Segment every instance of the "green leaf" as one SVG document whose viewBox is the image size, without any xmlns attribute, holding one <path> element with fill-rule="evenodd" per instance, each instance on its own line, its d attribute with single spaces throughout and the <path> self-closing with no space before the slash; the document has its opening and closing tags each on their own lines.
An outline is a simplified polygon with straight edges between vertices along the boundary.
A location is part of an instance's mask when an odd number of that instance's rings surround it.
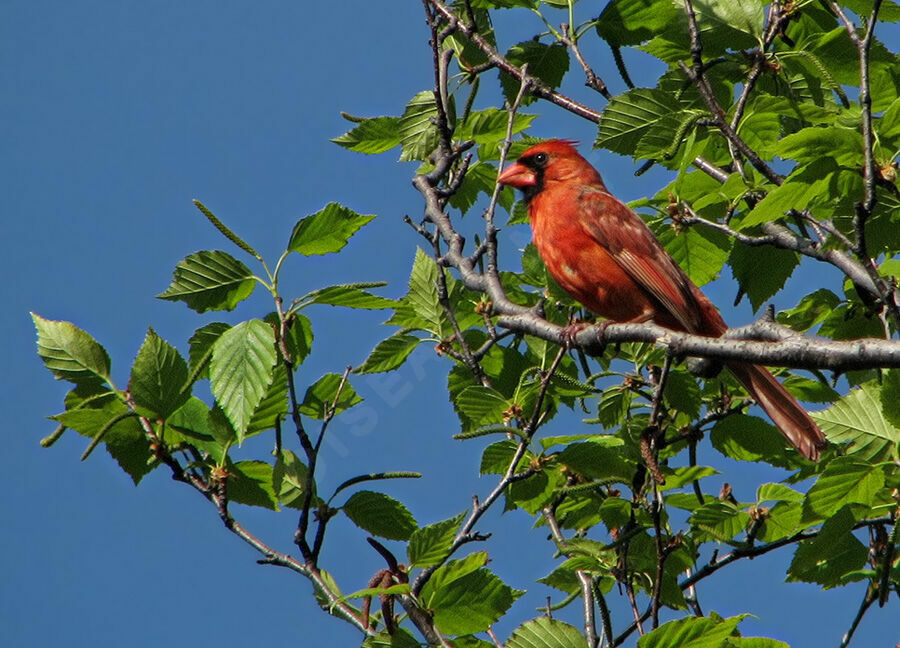
<svg viewBox="0 0 900 648">
<path fill-rule="evenodd" d="M 694 376 L 686 372 L 672 371 L 666 381 L 664 392 L 665 400 L 669 405 L 693 418 L 699 416 L 701 404 L 701 391 Z"/>
<path fill-rule="evenodd" d="M 861 504 L 870 507 L 875 501 L 877 492 L 883 487 L 885 478 L 883 469 L 857 457 L 849 456 L 837 458 L 831 462 L 808 492 L 804 504 L 804 519 L 809 521 L 828 518 L 847 504 Z"/>
<path fill-rule="evenodd" d="M 311 418 L 320 420 L 325 418 L 330 408 L 334 405 L 334 415 L 351 408 L 363 400 L 346 380 L 341 388 L 342 376 L 336 373 L 327 373 L 307 389 L 303 400 L 297 409 L 303 414 Z M 341 389 L 339 397 L 335 400 L 338 395 L 338 388 Z"/>
<path fill-rule="evenodd" d="M 723 501 L 714 501 L 703 505 L 695 510 L 690 519 L 691 524 L 694 529 L 694 538 L 699 542 L 711 541 L 720 542 L 730 542 L 747 529 L 751 517 L 733 504 Z"/>
<path fill-rule="evenodd" d="M 729 254 L 731 243 L 727 236 L 708 228 L 693 228 L 678 232 L 674 228 L 668 227 L 657 233 L 657 238 L 685 272 L 700 287 L 717 278 Z"/>
<path fill-rule="evenodd" d="M 400 145 L 401 141 L 399 127 L 400 118 L 396 117 L 384 116 L 369 118 L 358 118 L 342 113 L 342 117 L 359 125 L 342 135 L 330 140 L 345 148 L 359 153 L 370 154 L 378 154 Z"/>
<path fill-rule="evenodd" d="M 309 293 L 299 300 L 301 304 L 298 309 L 314 304 L 321 304 L 361 309 L 383 309 L 396 307 L 395 301 L 369 293 L 363 289 L 384 286 L 386 282 L 359 282 L 355 283 L 335 285 L 319 289 Z"/>
<path fill-rule="evenodd" d="M 287 394 L 287 371 L 284 365 L 279 364 L 274 367 L 273 378 L 262 399 L 254 410 L 244 434 L 244 438 L 263 431 L 275 428 L 278 422 L 283 420 L 288 411 Z"/>
<path fill-rule="evenodd" d="M 536 40 L 529 40 L 514 45 L 506 54 L 506 59 L 518 68 L 528 64 L 528 73 L 542 81 L 551 88 L 558 87 L 569 67 L 569 57 L 567 47 L 559 42 L 547 45 Z M 506 99 L 510 104 L 515 100 L 520 88 L 520 83 L 508 74 L 500 73 L 500 82 Z M 537 99 L 527 94 L 523 97 L 522 104 L 527 105 Z"/>
<path fill-rule="evenodd" d="M 783 484 L 777 483 L 767 483 L 760 485 L 757 491 L 757 504 L 767 501 L 780 501 L 797 502 L 802 501 L 804 495 Z"/>
<path fill-rule="evenodd" d="M 883 385 L 871 381 L 852 391 L 825 410 L 811 414 L 829 440 L 834 443 L 850 443 L 847 453 L 861 460 L 873 461 L 896 460 L 898 456 L 898 443 L 900 443 L 900 430 L 889 422 L 882 413 L 882 403 L 891 403 L 895 408 L 900 390 L 892 388 L 899 381 L 895 378 L 891 378 Z"/>
<path fill-rule="evenodd" d="M 45 365 L 57 378 L 81 385 L 109 381 L 110 359 L 104 348 L 87 333 L 70 322 L 49 320 L 31 313 L 38 337 L 37 342 L 38 353 Z"/>
<path fill-rule="evenodd" d="M 435 124 L 438 114 L 433 91 L 422 91 L 414 96 L 407 106 L 402 117 L 397 122 L 397 130 L 401 140 L 402 150 L 399 161 L 425 160 L 437 146 L 440 140 L 439 132 Z"/>
<path fill-rule="evenodd" d="M 481 145 L 496 145 L 506 137 L 506 132 L 509 116 L 506 110 L 502 110 L 495 108 L 488 109 L 471 112 L 465 120 L 457 125 L 453 138 L 464 140 L 472 140 Z M 517 113 L 513 123 L 513 134 L 517 134 L 529 128 L 536 115 Z"/>
<path fill-rule="evenodd" d="M 77 409 L 70 409 L 51 418 L 64 426 L 92 439 L 96 439 L 97 435 L 103 432 L 102 440 L 105 444 L 107 450 L 125 472 L 129 474 L 136 485 L 154 466 L 146 435 L 137 417 L 127 415 L 128 409 L 121 401 L 111 395 L 109 398 L 100 398 Z"/>
<path fill-rule="evenodd" d="M 526 622 L 516 628 L 505 644 L 506 648 L 582 648 L 585 644 L 585 639 L 581 632 L 574 627 L 562 621 L 542 616 Z"/>
<path fill-rule="evenodd" d="M 634 465 L 627 461 L 620 448 L 608 447 L 603 443 L 596 443 L 590 441 L 582 443 L 573 443 L 566 447 L 558 456 L 558 461 L 568 469 L 590 479 L 595 479 L 605 482 L 620 482 L 629 483 L 634 472 Z"/>
<path fill-rule="evenodd" d="M 636 45 L 648 40 L 674 20 L 680 17 L 681 13 L 671 0 L 613 0 L 606 5 L 596 22 L 596 29 L 599 36 L 610 43 L 620 46 Z"/>
<path fill-rule="evenodd" d="M 787 468 L 793 467 L 794 463 L 785 450 L 786 442 L 783 436 L 776 427 L 757 417 L 740 414 L 731 416 L 718 422 L 711 431 L 710 438 L 714 447 L 724 455 L 740 461 L 765 462 L 778 467 Z"/>
<path fill-rule="evenodd" d="M 212 392 L 237 434 L 238 441 L 242 440 L 255 411 L 265 395 L 273 379 L 273 369 L 277 359 L 274 333 L 269 325 L 261 320 L 254 319 L 238 324 L 222 334 L 214 344 L 209 373 Z"/>
<path fill-rule="evenodd" d="M 449 555 L 449 551 L 460 525 L 465 517 L 465 513 L 461 513 L 456 517 L 441 521 L 415 530 L 410 538 L 409 544 L 407 548 L 408 559 L 412 567 L 428 567 L 438 565 Z"/>
<path fill-rule="evenodd" d="M 847 575 L 861 568 L 866 564 L 868 550 L 851 532 L 856 521 L 851 512 L 849 506 L 843 506 L 840 511 L 825 521 L 817 538 L 801 542 L 796 551 L 788 571 L 788 581 L 799 581 L 817 583 L 827 589 L 844 584 Z"/>
<path fill-rule="evenodd" d="M 484 631 L 500 618 L 524 592 L 510 587 L 488 570 L 481 568 L 444 583 L 431 593 L 427 600 L 428 608 L 433 611 L 434 625 L 442 632 L 448 634 L 469 634 Z"/>
<path fill-rule="evenodd" d="M 298 221 L 293 230 L 289 244 L 287 249 L 307 256 L 314 255 L 321 255 L 338 252 L 346 246 L 350 237 L 362 227 L 374 219 L 375 215 L 361 215 L 348 208 L 332 201 L 321 210 Z"/>
<path fill-rule="evenodd" d="M 186 363 L 174 347 L 158 336 L 151 327 L 148 332 L 132 367 L 129 388 L 138 412 L 152 419 L 166 419 L 186 402 L 190 396 L 190 390 L 183 390 L 188 377 L 188 368 Z"/>
<path fill-rule="evenodd" d="M 749 298 L 754 311 L 758 310 L 765 302 L 782 288 L 800 262 L 799 254 L 767 245 L 752 247 L 736 242 L 731 251 L 728 261 L 733 275 Z"/>
<path fill-rule="evenodd" d="M 633 155 L 642 137 L 657 123 L 671 115 L 674 106 L 678 105 L 677 99 L 671 93 L 658 89 L 636 88 L 613 98 L 603 111 L 598 126 L 598 134 L 594 144 L 594 148 L 604 148 L 623 155 Z"/>
<path fill-rule="evenodd" d="M 480 474 L 504 474 L 513 458 L 518 445 L 517 441 L 507 440 L 499 441 L 486 447 L 482 454 L 480 465 Z M 530 457 L 530 453 L 526 452 L 521 461 L 527 461 Z"/>
<path fill-rule="evenodd" d="M 242 461 L 228 466 L 227 494 L 230 501 L 253 506 L 258 506 L 278 511 L 277 500 L 273 487 L 273 467 L 264 461 L 250 461 Z"/>
<path fill-rule="evenodd" d="M 795 133 L 783 137 L 774 148 L 773 153 L 785 159 L 792 159 L 801 164 L 808 164 L 827 157 L 834 159 L 838 165 L 853 168 L 862 165 L 862 139 L 859 132 L 834 126 L 816 127 L 805 128 Z"/>
<path fill-rule="evenodd" d="M 219 322 L 212 322 L 196 330 L 189 340 L 189 366 L 192 373 L 198 371 L 198 367 L 201 362 L 205 363 L 205 367 L 197 373 L 197 379 L 204 379 L 209 377 L 208 365 L 211 358 L 211 350 L 214 344 L 223 333 L 230 328 L 230 324 Z"/>
<path fill-rule="evenodd" d="M 393 540 L 408 540 L 417 528 L 417 523 L 409 511 L 403 504 L 384 494 L 370 491 L 359 491 L 350 497 L 341 509 L 356 525 L 374 535 Z"/>
<path fill-rule="evenodd" d="M 290 450 L 282 450 L 277 459 L 272 474 L 273 491 L 276 495 L 278 500 L 285 506 L 302 510 L 305 499 L 308 470 L 307 466 Z"/>
<path fill-rule="evenodd" d="M 480 385 L 465 387 L 452 402 L 459 416 L 464 431 L 472 430 L 489 424 L 502 422 L 505 413 L 510 407 L 510 403 L 502 394 L 491 388 Z"/>
<path fill-rule="evenodd" d="M 637 648 L 721 648 L 723 644 L 734 632 L 737 626 L 747 615 L 742 615 L 724 619 L 717 617 L 688 617 L 668 622 L 640 638 L 637 643 Z"/>
<path fill-rule="evenodd" d="M 417 347 L 421 340 L 417 337 L 405 334 L 401 331 L 377 344 L 373 350 L 362 364 L 353 371 L 357 373 L 377 373 L 391 371 L 401 366 L 412 351 Z"/>
<path fill-rule="evenodd" d="M 680 488 L 688 484 L 713 475 L 719 474 L 719 472 L 710 466 L 683 466 L 672 469 L 666 468 L 661 469 L 667 482 L 659 488 L 663 492 Z"/>
<path fill-rule="evenodd" d="M 160 299 L 175 301 L 182 301 L 189 307 L 199 313 L 211 310 L 232 310 L 252 293 L 256 283 L 250 270 L 242 263 L 224 251 L 202 251 L 190 255 L 177 264 L 171 284 L 167 290 L 156 296 Z"/>
<path fill-rule="evenodd" d="M 884 375 L 881 390 L 881 402 L 882 412 L 886 422 L 894 426 L 896 432 L 900 427 L 900 398 L 897 397 L 900 392 L 900 369 L 889 369 Z"/>
<path fill-rule="evenodd" d="M 770 191 L 738 225 L 743 230 L 753 226 L 783 218 L 789 210 L 803 210 L 816 200 L 831 196 L 830 184 L 831 178 L 839 169 L 831 158 L 823 158 L 796 169 L 787 177 L 782 185 Z"/>
<path fill-rule="evenodd" d="M 776 318 L 779 323 L 790 327 L 799 332 L 807 331 L 827 317 L 838 305 L 841 301 L 839 297 L 829 290 L 821 288 L 805 296 L 794 309 L 779 312 Z"/>
</svg>

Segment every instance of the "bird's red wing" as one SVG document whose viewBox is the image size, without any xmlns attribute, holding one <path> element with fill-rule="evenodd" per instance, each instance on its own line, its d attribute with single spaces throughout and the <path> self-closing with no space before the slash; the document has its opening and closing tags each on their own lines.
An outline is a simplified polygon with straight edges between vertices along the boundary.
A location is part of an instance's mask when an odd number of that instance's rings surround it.
<svg viewBox="0 0 900 648">
<path fill-rule="evenodd" d="M 598 188 L 582 192 L 578 213 L 584 229 L 599 245 L 603 247 L 628 275 L 660 304 L 688 332 L 700 330 L 700 313 L 691 289 L 690 281 L 678 265 L 664 249 L 644 222 L 631 209 L 609 194 Z"/>
</svg>

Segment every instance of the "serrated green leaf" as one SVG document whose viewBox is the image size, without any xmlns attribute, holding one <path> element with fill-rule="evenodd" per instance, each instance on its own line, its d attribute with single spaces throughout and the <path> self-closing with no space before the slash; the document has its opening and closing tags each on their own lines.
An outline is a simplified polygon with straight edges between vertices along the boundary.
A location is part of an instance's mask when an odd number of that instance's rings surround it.
<svg viewBox="0 0 900 648">
<path fill-rule="evenodd" d="M 694 538 L 699 542 L 711 541 L 718 542 L 730 542 L 746 529 L 750 521 L 750 516 L 732 503 L 721 501 L 713 501 L 702 506 L 693 511 L 690 522 L 694 530 Z"/>
<path fill-rule="evenodd" d="M 152 456 L 146 435 L 137 417 L 128 415 L 128 408 L 114 396 L 95 400 L 89 405 L 67 411 L 50 418 L 93 440 L 102 432 L 102 439 L 108 452 L 137 485 L 143 476 L 153 469 Z"/>
<path fill-rule="evenodd" d="M 795 465 L 785 449 L 786 441 L 776 427 L 759 418 L 741 414 L 728 417 L 718 422 L 711 431 L 710 438 L 713 446 L 724 455 L 740 461 L 766 462 L 778 467 L 789 468 Z"/>
<path fill-rule="evenodd" d="M 582 648 L 585 644 L 585 638 L 579 630 L 565 622 L 543 616 L 525 622 L 515 629 L 504 645 L 508 648 Z"/>
<path fill-rule="evenodd" d="M 730 637 L 738 625 L 747 615 L 740 615 L 726 619 L 719 617 L 687 617 L 666 623 L 640 638 L 637 643 L 638 648 L 716 648 L 720 648 L 725 640 Z"/>
<path fill-rule="evenodd" d="M 480 385 L 468 386 L 460 392 L 453 401 L 454 407 L 459 415 L 463 430 L 468 431 L 494 423 L 499 423 L 503 420 L 504 414 L 510 407 L 510 403 L 502 394 L 491 388 Z"/>
<path fill-rule="evenodd" d="M 231 325 L 226 323 L 218 322 L 212 322 L 196 330 L 189 340 L 189 364 L 191 372 L 197 372 L 197 380 L 206 379 L 209 375 L 208 365 L 211 358 L 211 350 L 215 342 Z M 200 362 L 206 363 L 204 367 L 198 371 Z"/>
<path fill-rule="evenodd" d="M 417 528 L 417 524 L 412 515 L 402 503 L 384 494 L 371 491 L 359 491 L 350 497 L 341 509 L 356 525 L 374 535 L 392 540 L 408 540 L 412 534 Z"/>
<path fill-rule="evenodd" d="M 795 133 L 783 137 L 774 148 L 773 153 L 783 158 L 795 160 L 800 164 L 807 164 L 826 157 L 831 158 L 839 165 L 854 168 L 862 165 L 862 139 L 859 132 L 834 126 L 817 126 L 805 128 Z"/>
<path fill-rule="evenodd" d="M 753 209 L 747 216 L 740 220 L 739 227 L 742 229 L 783 218 L 789 210 L 804 210 L 815 200 L 830 196 L 830 185 L 832 177 L 839 169 L 831 158 L 822 158 L 795 169 L 785 180 L 783 184 L 771 190 Z"/>
<path fill-rule="evenodd" d="M 559 42 L 548 45 L 535 40 L 529 40 L 514 45 L 506 54 L 506 59 L 518 68 L 528 64 L 528 73 L 544 82 L 549 88 L 555 88 L 559 86 L 569 66 L 569 56 L 567 47 Z M 520 83 L 508 74 L 500 73 L 500 81 L 506 100 L 511 104 L 515 99 L 520 88 Z M 521 102 L 526 105 L 534 101 L 535 97 L 526 94 Z"/>
<path fill-rule="evenodd" d="M 412 351 L 417 347 L 421 340 L 417 337 L 405 334 L 401 331 L 377 344 L 361 366 L 354 369 L 354 373 L 377 373 L 391 371 L 401 366 Z"/>
<path fill-rule="evenodd" d="M 428 567 L 438 565 L 449 555 L 449 551 L 460 525 L 465 516 L 465 512 L 455 517 L 420 528 L 414 531 L 410 539 L 407 549 L 408 559 L 412 567 Z"/>
<path fill-rule="evenodd" d="M 603 111 L 598 124 L 598 134 L 594 144 L 595 148 L 604 148 L 623 155 L 633 155 L 641 139 L 655 124 L 671 115 L 673 105 L 678 105 L 677 99 L 670 93 L 658 89 L 636 88 L 613 98 Z"/>
<path fill-rule="evenodd" d="M 515 441 L 509 440 L 504 440 L 492 444 L 486 447 L 482 454 L 480 465 L 480 474 L 505 474 L 519 444 Z M 523 457 L 522 461 L 527 461 L 530 455 L 527 451 Z"/>
<path fill-rule="evenodd" d="M 397 123 L 397 130 L 401 140 L 402 150 L 399 161 L 425 160 L 438 145 L 440 137 L 435 121 L 438 115 L 434 93 L 430 91 L 422 91 L 414 96 L 407 105 L 403 115 Z"/>
<path fill-rule="evenodd" d="M 757 491 L 757 503 L 761 503 L 765 501 L 779 501 L 798 502 L 805 498 L 803 494 L 796 491 L 784 484 L 776 483 L 767 483 L 760 485 Z"/>
<path fill-rule="evenodd" d="M 344 134 L 330 140 L 345 148 L 359 153 L 370 154 L 379 154 L 401 144 L 399 128 L 400 117 L 382 116 L 371 118 L 352 118 L 348 115 L 342 114 L 346 119 L 358 125 Z"/>
<path fill-rule="evenodd" d="M 752 247 L 739 243 L 735 243 L 728 258 L 733 275 L 749 298 L 754 311 L 758 311 L 761 306 L 781 289 L 800 262 L 799 254 L 789 250 L 780 249 L 773 246 L 762 246 Z"/>
<path fill-rule="evenodd" d="M 275 347 L 275 337 L 271 327 L 261 320 L 254 319 L 240 323 L 224 332 L 214 344 L 210 367 L 210 383 L 213 394 L 237 434 L 238 441 L 242 440 L 253 414 L 265 395 L 273 379 L 273 371 L 277 358 Z"/>
<path fill-rule="evenodd" d="M 857 457 L 849 456 L 837 458 L 831 462 L 808 492 L 804 504 L 804 520 L 826 519 L 847 504 L 859 504 L 870 506 L 874 503 L 877 493 L 884 485 L 884 472 L 880 465 L 874 465 Z"/>
<path fill-rule="evenodd" d="M 568 469 L 590 479 L 596 479 L 602 482 L 620 482 L 629 483 L 635 469 L 634 465 L 627 461 L 620 449 L 606 446 L 605 444 L 589 441 L 582 443 L 573 443 L 566 447 L 558 456 L 558 461 Z"/>
<path fill-rule="evenodd" d="M 510 587 L 488 570 L 482 568 L 445 583 L 428 598 L 428 608 L 433 611 L 434 625 L 445 634 L 469 634 L 484 631 L 500 618 L 524 592 Z"/>
<path fill-rule="evenodd" d="M 31 313 L 38 337 L 37 341 L 38 353 L 45 365 L 56 377 L 77 384 L 88 384 L 109 381 L 110 359 L 104 348 L 86 332 L 69 322 L 48 320 Z"/>
<path fill-rule="evenodd" d="M 274 510 L 278 510 L 278 502 L 273 489 L 273 471 L 272 466 L 265 462 L 248 460 L 228 465 L 227 492 L 230 501 L 252 506 L 257 506 Z"/>
<path fill-rule="evenodd" d="M 610 43 L 621 46 L 636 45 L 648 40 L 674 20 L 680 17 L 681 13 L 671 0 L 613 0 L 606 5 L 596 22 L 596 29 L 599 36 Z"/>
<path fill-rule="evenodd" d="M 796 551 L 788 571 L 788 581 L 799 581 L 817 583 L 827 589 L 843 584 L 845 578 L 849 573 L 864 567 L 869 551 L 851 532 L 856 521 L 851 512 L 849 506 L 845 506 L 837 513 L 825 521 L 817 538 L 801 542 Z"/>
<path fill-rule="evenodd" d="M 895 369 L 888 370 L 884 375 L 883 382 L 880 392 L 882 410 L 886 423 L 895 427 L 895 434 L 900 428 L 900 397 L 900 369 Z"/>
<path fill-rule="evenodd" d="M 698 229 L 692 228 L 678 233 L 672 228 L 667 228 L 657 233 L 657 237 L 669 253 L 686 273 L 697 285 L 702 286 L 718 277 L 727 258 L 732 244 L 728 238 L 720 233 L 707 229 Z"/>
<path fill-rule="evenodd" d="M 831 442 L 841 444 L 849 442 L 848 454 L 862 460 L 879 461 L 897 459 L 900 440 L 900 429 L 891 424 L 883 415 L 881 404 L 886 401 L 896 405 L 900 391 L 891 389 L 891 385 L 897 381 L 893 377 L 883 385 L 873 382 L 867 383 L 843 397 L 827 409 L 810 414 Z"/>
<path fill-rule="evenodd" d="M 309 293 L 300 299 L 298 310 L 314 304 L 320 304 L 361 309 L 373 309 L 377 310 L 396 307 L 395 301 L 369 293 L 363 289 L 384 286 L 386 282 L 360 282 L 349 284 L 343 284 L 322 288 Z"/>
<path fill-rule="evenodd" d="M 298 221 L 293 230 L 287 249 L 307 256 L 314 255 L 321 255 L 338 252 L 345 247 L 351 237 L 362 227 L 374 219 L 375 215 L 363 215 L 332 201 L 321 210 Z"/>
<path fill-rule="evenodd" d="M 829 290 L 821 288 L 805 296 L 794 309 L 778 312 L 776 318 L 779 323 L 790 327 L 799 332 L 805 332 L 820 322 L 836 308 L 840 302 L 840 298 Z"/>
<path fill-rule="evenodd" d="M 232 310 L 252 293 L 256 283 L 250 270 L 241 262 L 224 251 L 200 251 L 190 255 L 177 264 L 171 285 L 156 298 L 172 301 L 182 301 L 189 307 L 199 313 L 211 310 Z"/>
<path fill-rule="evenodd" d="M 341 388 L 342 376 L 336 373 L 327 373 L 307 389 L 303 400 L 297 409 L 303 414 L 315 419 L 324 419 L 330 409 L 334 404 L 334 415 L 338 414 L 354 406 L 363 400 L 355 391 L 349 381 L 345 381 Z M 339 397 L 335 400 L 339 388 L 341 389 Z"/>
<path fill-rule="evenodd" d="M 267 388 L 262 399 L 254 410 L 244 434 L 244 438 L 263 431 L 275 428 L 279 421 L 283 420 L 288 411 L 287 392 L 288 381 L 287 376 L 287 370 L 283 365 L 279 364 L 274 367 L 272 381 Z"/>
<path fill-rule="evenodd" d="M 689 483 L 718 474 L 720 472 L 709 466 L 683 466 L 678 468 L 670 469 L 666 468 L 661 470 L 666 482 L 659 487 L 660 491 L 664 492 L 682 487 Z"/>
<path fill-rule="evenodd" d="M 495 145 L 505 138 L 509 116 L 506 110 L 502 110 L 495 108 L 490 108 L 471 112 L 465 120 L 458 124 L 454 135 L 455 139 L 468 140 L 473 140 L 478 144 Z M 516 113 L 513 125 L 513 134 L 517 134 L 529 128 L 532 121 L 538 116 L 521 113 Z"/>
<path fill-rule="evenodd" d="M 186 363 L 174 347 L 158 336 L 151 327 L 148 332 L 132 367 L 129 383 L 129 388 L 138 412 L 152 419 L 166 419 L 184 404 L 190 396 L 190 390 L 182 391 L 188 377 L 188 368 Z"/>
</svg>

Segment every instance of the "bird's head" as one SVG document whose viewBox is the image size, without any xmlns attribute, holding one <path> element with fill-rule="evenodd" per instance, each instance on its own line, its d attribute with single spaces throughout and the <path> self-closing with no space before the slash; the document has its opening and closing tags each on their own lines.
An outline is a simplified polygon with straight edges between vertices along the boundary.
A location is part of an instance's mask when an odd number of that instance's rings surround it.
<svg viewBox="0 0 900 648">
<path fill-rule="evenodd" d="M 549 184 L 576 179 L 603 185 L 599 173 L 579 154 L 575 147 L 575 142 L 569 140 L 551 139 L 533 146 L 526 150 L 513 165 L 504 170 L 497 180 L 501 184 L 512 186 L 521 190 L 526 200 L 529 201 Z"/>
</svg>

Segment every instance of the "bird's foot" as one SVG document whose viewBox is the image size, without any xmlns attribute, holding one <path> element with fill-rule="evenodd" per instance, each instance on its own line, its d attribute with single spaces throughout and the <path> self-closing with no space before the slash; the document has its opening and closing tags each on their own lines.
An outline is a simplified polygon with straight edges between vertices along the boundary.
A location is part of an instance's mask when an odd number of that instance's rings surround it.
<svg viewBox="0 0 900 648">
<path fill-rule="evenodd" d="M 567 349 L 571 349 L 577 346 L 576 341 L 576 336 L 586 329 L 591 328 L 595 328 L 595 339 L 587 341 L 587 343 L 582 345 L 583 350 L 590 355 L 601 355 L 605 349 L 606 344 L 603 340 L 604 331 L 610 322 L 604 321 L 596 323 L 581 321 L 573 321 L 564 327 L 561 336 L 561 342 Z"/>
</svg>

